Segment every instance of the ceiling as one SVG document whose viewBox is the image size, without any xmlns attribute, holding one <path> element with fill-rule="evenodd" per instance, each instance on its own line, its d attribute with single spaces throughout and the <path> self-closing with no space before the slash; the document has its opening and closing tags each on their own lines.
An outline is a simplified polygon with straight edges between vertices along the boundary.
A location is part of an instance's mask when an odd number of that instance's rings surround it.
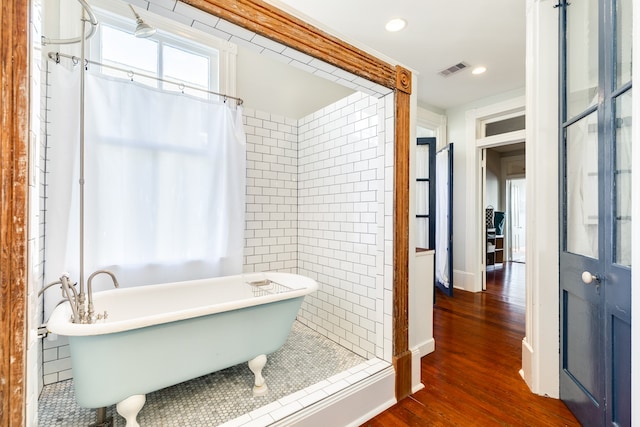
<svg viewBox="0 0 640 427">
<path fill-rule="evenodd" d="M 359 47 L 366 47 L 387 57 L 387 61 L 394 61 L 413 70 L 418 80 L 418 104 L 444 110 L 465 104 L 485 97 L 524 87 L 525 81 L 525 0 L 280 0 L 268 0 L 273 4 Z M 389 33 L 384 28 L 386 21 L 397 17 L 404 18 L 407 22 L 406 29 L 396 33 Z M 468 63 L 469 67 L 448 77 L 442 77 L 437 73 L 461 62 Z M 483 75 L 473 75 L 470 69 L 482 65 L 488 69 Z"/>
</svg>

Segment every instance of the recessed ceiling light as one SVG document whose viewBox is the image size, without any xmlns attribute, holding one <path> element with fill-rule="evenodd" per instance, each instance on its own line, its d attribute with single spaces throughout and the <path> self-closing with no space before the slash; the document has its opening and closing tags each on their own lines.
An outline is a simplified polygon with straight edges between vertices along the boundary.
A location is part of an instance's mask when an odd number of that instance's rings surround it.
<svg viewBox="0 0 640 427">
<path fill-rule="evenodd" d="M 478 66 L 472 70 L 472 74 L 477 75 L 481 74 L 487 71 L 486 67 L 480 66 Z"/>
<path fill-rule="evenodd" d="M 401 30 L 405 28 L 407 23 L 404 19 L 398 18 L 394 18 L 387 22 L 386 26 L 385 24 L 385 29 L 390 32 L 396 32 Z"/>
</svg>

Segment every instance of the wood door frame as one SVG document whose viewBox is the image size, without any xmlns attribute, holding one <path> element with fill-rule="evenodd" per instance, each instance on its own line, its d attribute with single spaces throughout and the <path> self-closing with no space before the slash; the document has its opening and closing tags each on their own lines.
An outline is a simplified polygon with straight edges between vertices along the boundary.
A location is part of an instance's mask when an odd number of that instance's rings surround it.
<svg viewBox="0 0 640 427">
<path fill-rule="evenodd" d="M 0 341 L 0 425 L 21 426 L 25 423 L 26 345 L 27 332 L 26 309 L 28 276 L 27 261 L 28 218 L 29 124 L 29 55 L 30 47 L 29 26 L 29 12 L 32 2 L 21 0 L 3 1 L 0 16 L 1 33 L 0 44 L 0 94 L 2 101 L 0 144 L 0 167 L 2 207 L 0 213 L 1 236 L 0 273 L 0 330 L 12 332 L 2 334 Z M 409 205 L 410 104 L 412 84 L 412 73 L 403 67 L 391 65 L 261 0 L 182 0 L 188 4 L 388 88 L 395 89 L 394 214 L 393 255 L 393 362 L 396 372 L 396 398 L 400 400 L 411 393 L 411 353 L 408 347 Z"/>
<path fill-rule="evenodd" d="M 22 426 L 25 422 L 25 399 L 26 395 L 25 366 L 27 332 L 26 311 L 27 289 L 28 188 L 29 98 L 29 12 L 29 2 L 22 0 L 3 1 L 0 11 L 0 101 L 2 108 L 0 115 L 0 207 L 0 329 L 2 333 L 0 340 L 0 426 Z"/>
</svg>

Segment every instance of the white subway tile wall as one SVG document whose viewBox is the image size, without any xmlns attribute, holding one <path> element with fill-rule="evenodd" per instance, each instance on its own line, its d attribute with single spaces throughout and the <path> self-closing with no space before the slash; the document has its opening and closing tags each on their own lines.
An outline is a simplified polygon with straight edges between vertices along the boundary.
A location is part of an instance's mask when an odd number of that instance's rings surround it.
<svg viewBox="0 0 640 427">
<path fill-rule="evenodd" d="M 299 121 L 298 184 L 298 233 L 299 237 L 298 256 L 298 273 L 317 279 L 320 286 L 318 292 L 305 298 L 299 317 L 300 321 L 336 342 L 364 357 L 371 358 L 380 353 L 376 334 L 380 327 L 376 325 L 377 298 L 383 295 L 377 289 L 378 234 L 382 232 L 379 227 L 381 176 L 384 152 L 378 148 L 382 143 L 378 130 L 380 119 L 377 99 L 362 93 L 356 93 Z"/>
<path fill-rule="evenodd" d="M 30 93 L 32 94 L 29 127 L 29 204 L 31 208 L 29 212 L 28 247 L 29 252 L 28 257 L 27 297 L 28 307 L 25 314 L 29 327 L 26 342 L 26 370 L 29 374 L 25 377 L 26 409 L 25 426 L 37 425 L 37 400 L 43 386 L 42 375 L 42 353 L 40 343 L 35 329 L 41 322 L 41 305 L 37 293 L 40 288 L 43 278 L 43 269 L 44 207 L 43 188 L 45 164 L 43 160 L 44 146 L 45 142 L 43 121 L 45 116 L 44 101 L 44 95 L 45 85 L 41 84 L 43 80 L 41 44 L 32 42 L 30 49 Z M 42 5 L 41 0 L 35 0 L 30 3 L 31 7 L 29 24 L 30 38 L 34 40 L 41 40 Z"/>
<path fill-rule="evenodd" d="M 40 268 L 37 280 L 34 284 L 39 289 L 43 286 L 44 274 L 44 266 L 45 228 L 47 208 L 47 174 L 49 173 L 47 165 L 48 161 L 46 140 L 47 136 L 47 125 L 48 121 L 46 100 L 48 99 L 47 91 L 50 83 L 48 78 L 50 63 L 42 61 L 42 113 L 38 122 L 41 129 L 41 147 L 38 162 L 40 170 L 39 196 L 40 216 L 40 232 L 39 236 Z M 71 362 L 68 343 L 66 337 L 59 337 L 52 335 L 38 342 L 39 353 L 38 368 L 38 378 L 40 383 L 38 389 L 38 396 L 44 386 L 71 378 Z M 42 298 L 37 298 L 37 302 L 32 306 L 37 308 L 37 325 L 43 324 L 43 309 Z M 38 54 L 37 58 L 41 58 L 40 44 L 33 44 L 38 46 Z"/>
<path fill-rule="evenodd" d="M 297 268 L 298 187 L 297 182 L 297 121 L 284 117 L 245 108 L 244 115 L 245 130 L 247 141 L 247 183 L 246 206 L 245 251 L 244 271 L 248 272 L 273 270 L 295 273 Z"/>
</svg>

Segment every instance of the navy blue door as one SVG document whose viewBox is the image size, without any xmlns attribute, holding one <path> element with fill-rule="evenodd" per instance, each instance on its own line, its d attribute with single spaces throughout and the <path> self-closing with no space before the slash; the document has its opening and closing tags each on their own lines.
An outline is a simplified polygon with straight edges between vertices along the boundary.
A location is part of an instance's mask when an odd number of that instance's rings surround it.
<svg viewBox="0 0 640 427">
<path fill-rule="evenodd" d="M 560 334 L 560 396 L 584 426 L 618 425 L 630 427 L 631 405 L 631 290 L 631 127 L 631 14 L 632 0 L 562 0 L 559 5 L 560 17 L 561 110 L 560 115 L 560 313 L 561 317 Z"/>
<path fill-rule="evenodd" d="M 422 137 L 417 139 L 416 191 L 416 219 L 418 232 L 417 241 L 417 247 L 429 249 L 435 249 L 436 205 L 435 197 L 436 193 L 436 144 L 437 142 L 435 137 Z"/>
</svg>

